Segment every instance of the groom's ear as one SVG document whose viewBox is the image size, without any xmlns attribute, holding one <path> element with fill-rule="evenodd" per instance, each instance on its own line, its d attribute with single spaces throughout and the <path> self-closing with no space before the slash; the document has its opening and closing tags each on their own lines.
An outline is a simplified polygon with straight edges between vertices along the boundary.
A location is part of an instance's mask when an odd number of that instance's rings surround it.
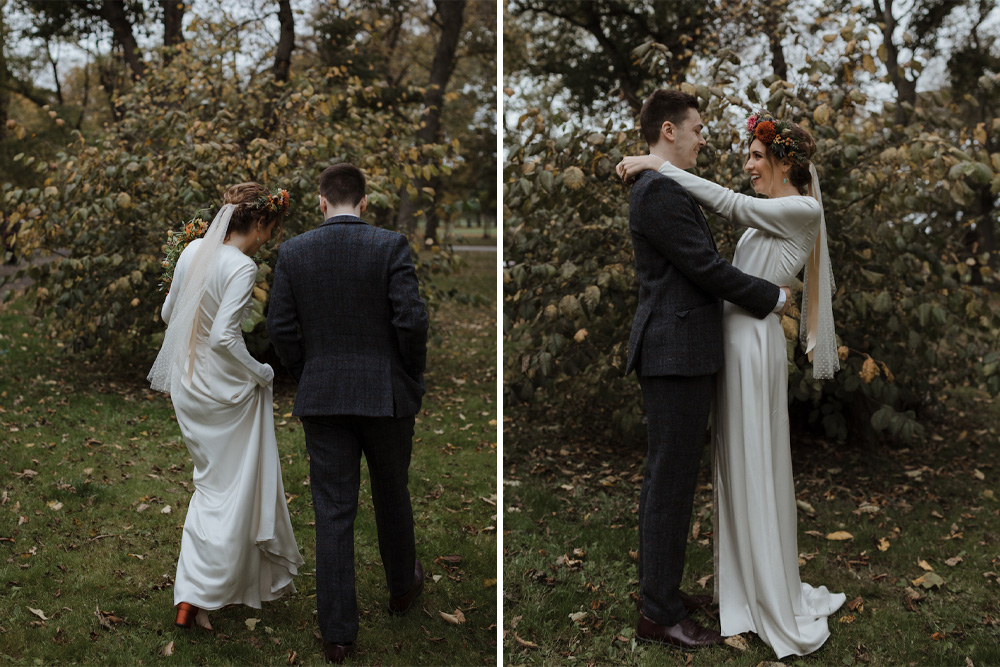
<svg viewBox="0 0 1000 667">
<path fill-rule="evenodd" d="M 670 121 L 666 119 L 661 126 L 660 132 L 660 136 L 662 139 L 666 139 L 672 142 L 675 140 L 675 132 L 676 128 L 674 124 Z"/>
<path fill-rule="evenodd" d="M 359 203 L 360 208 L 360 212 L 365 212 L 368 202 L 366 193 L 362 198 Z"/>
</svg>

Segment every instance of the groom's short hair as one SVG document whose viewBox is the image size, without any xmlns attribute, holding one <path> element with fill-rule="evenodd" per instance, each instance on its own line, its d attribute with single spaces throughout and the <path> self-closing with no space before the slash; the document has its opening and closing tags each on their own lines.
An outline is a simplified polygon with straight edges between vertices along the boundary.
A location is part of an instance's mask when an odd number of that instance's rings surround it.
<svg viewBox="0 0 1000 667">
<path fill-rule="evenodd" d="M 663 123 L 669 121 L 678 125 L 686 119 L 689 109 L 698 109 L 698 102 L 696 97 L 678 90 L 668 89 L 659 89 L 650 94 L 644 102 L 640 112 L 640 128 L 644 139 L 651 148 L 658 142 Z"/>
<path fill-rule="evenodd" d="M 319 180 L 319 192 L 327 201 L 332 206 L 346 205 L 357 206 L 366 193 L 366 180 L 361 170 L 349 163 L 344 162 L 328 166 L 321 174 Z"/>
</svg>

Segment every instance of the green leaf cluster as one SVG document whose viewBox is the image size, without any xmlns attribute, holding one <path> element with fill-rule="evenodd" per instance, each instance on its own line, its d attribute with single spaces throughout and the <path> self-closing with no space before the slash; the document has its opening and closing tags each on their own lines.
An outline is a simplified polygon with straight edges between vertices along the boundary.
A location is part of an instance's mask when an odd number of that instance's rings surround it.
<svg viewBox="0 0 1000 667">
<path fill-rule="evenodd" d="M 972 222 L 968 204 L 990 183 L 1000 183 L 1000 160 L 962 130 L 960 103 L 944 92 L 931 94 L 907 125 L 892 125 L 890 109 L 874 110 L 859 90 L 846 93 L 817 79 L 800 89 L 773 78 L 736 91 L 728 57 L 714 68 L 710 84 L 681 87 L 699 96 L 709 144 L 696 171 L 716 182 L 739 188 L 745 156 L 739 132 L 747 110 L 763 103 L 780 117 L 798 121 L 814 135 L 837 290 L 834 309 L 843 367 L 832 382 L 814 380 L 811 365 L 797 343 L 798 313 L 789 323 L 789 397 L 793 423 L 841 440 L 864 441 L 880 435 L 914 441 L 922 435 L 921 421 L 937 407 L 939 390 L 949 385 L 980 385 L 1000 394 L 996 342 L 1000 337 L 1000 319 L 996 314 L 996 279 L 988 254 L 970 252 L 962 235 Z M 532 110 L 520 120 L 532 133 L 520 146 L 511 146 L 504 172 L 505 259 L 503 332 L 505 397 L 512 413 L 542 411 L 547 421 L 627 438 L 642 436 L 640 397 L 635 379 L 621 377 L 637 294 L 627 222 L 628 193 L 612 170 L 622 155 L 646 152 L 637 135 L 609 125 L 600 131 L 580 127 L 558 135 L 547 130 L 546 119 Z M 710 220 L 723 256 L 730 257 L 740 231 L 726 221 Z"/>
<path fill-rule="evenodd" d="M 11 228 L 17 229 L 15 251 L 18 257 L 55 253 L 58 259 L 25 270 L 35 281 L 29 292 L 40 310 L 55 312 L 62 334 L 76 349 L 115 355 L 150 354 L 164 328 L 158 314 L 163 295 L 156 291 L 169 232 L 196 215 L 210 220 L 222 203 L 222 194 L 233 184 L 257 180 L 270 189 L 286 188 L 292 202 L 285 220 L 285 237 L 311 229 L 323 221 L 316 198 L 318 174 L 329 164 L 348 160 L 365 170 L 369 187 L 369 213 L 378 225 L 391 226 L 400 191 L 412 188 L 413 170 L 447 177 L 456 161 L 459 142 L 416 146 L 412 140 L 419 125 L 420 106 L 385 103 L 379 90 L 341 67 L 305 70 L 287 82 L 276 82 L 269 74 L 241 77 L 234 65 L 230 45 L 211 36 L 225 33 L 220 26 L 194 23 L 190 44 L 167 65 L 152 69 L 114 102 L 121 119 L 94 140 L 74 131 L 72 142 L 51 161 L 22 154 L 15 158 L 21 169 L 37 172 L 44 182 L 38 187 L 1 186 L 0 210 Z M 275 252 L 264 251 L 255 297 L 254 316 L 246 326 L 252 350 L 266 347 L 262 323 Z M 439 252 L 417 269 L 423 275 L 450 268 L 451 256 Z M 433 289 L 425 295 L 434 302 Z"/>
</svg>

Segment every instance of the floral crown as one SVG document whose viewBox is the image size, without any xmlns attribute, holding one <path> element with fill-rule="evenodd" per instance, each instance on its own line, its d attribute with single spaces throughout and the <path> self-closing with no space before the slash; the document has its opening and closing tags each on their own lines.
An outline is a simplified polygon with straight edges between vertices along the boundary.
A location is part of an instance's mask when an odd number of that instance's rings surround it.
<svg viewBox="0 0 1000 667">
<path fill-rule="evenodd" d="M 289 195 L 286 189 L 280 189 L 273 193 L 263 193 L 253 202 L 249 204 L 250 208 L 257 210 L 269 210 L 275 212 L 287 213 L 289 205 Z"/>
<path fill-rule="evenodd" d="M 779 159 L 787 158 L 793 162 L 804 165 L 808 160 L 804 152 L 800 149 L 799 142 L 792 134 L 792 125 L 787 121 L 777 120 L 765 108 L 748 115 L 747 124 L 748 141 L 752 142 L 755 138 L 761 141 L 765 146 L 769 146 L 773 155 Z"/>
</svg>

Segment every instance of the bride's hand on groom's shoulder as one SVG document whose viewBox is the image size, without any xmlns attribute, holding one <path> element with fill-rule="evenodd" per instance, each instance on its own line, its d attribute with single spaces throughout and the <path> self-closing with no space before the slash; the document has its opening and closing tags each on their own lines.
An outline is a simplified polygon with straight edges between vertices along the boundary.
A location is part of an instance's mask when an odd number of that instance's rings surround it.
<svg viewBox="0 0 1000 667">
<path fill-rule="evenodd" d="M 631 182 L 638 174 L 645 170 L 657 170 L 665 161 L 661 158 L 651 155 L 643 155 L 639 156 L 626 156 L 622 160 L 616 167 L 616 171 L 621 179 L 627 183 Z"/>
</svg>

